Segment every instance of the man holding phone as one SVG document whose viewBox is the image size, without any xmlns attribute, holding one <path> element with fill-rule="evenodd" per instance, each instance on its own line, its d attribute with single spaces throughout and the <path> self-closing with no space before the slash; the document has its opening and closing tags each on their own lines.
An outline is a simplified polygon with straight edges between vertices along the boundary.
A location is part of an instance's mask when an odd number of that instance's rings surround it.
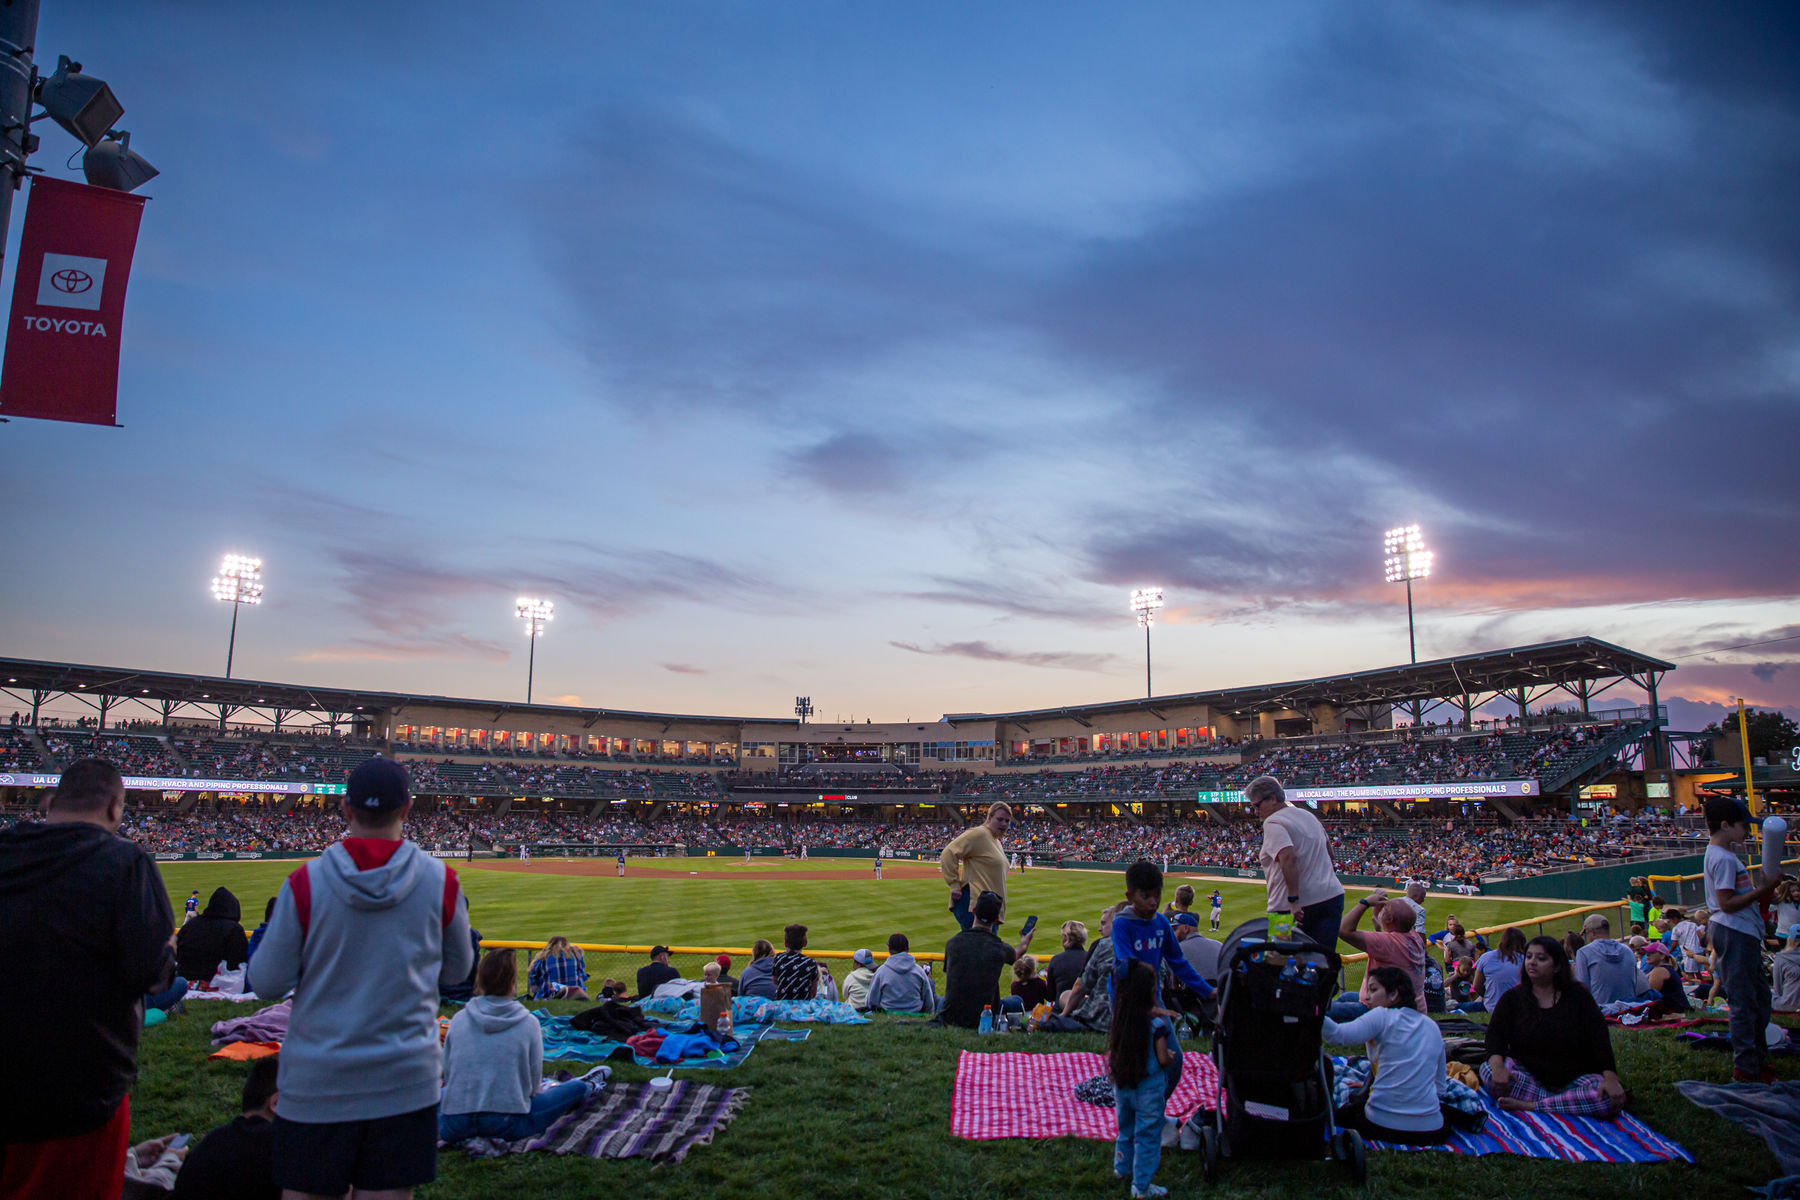
<svg viewBox="0 0 1800 1200">
<path fill-rule="evenodd" d="M 978 1029 L 983 1008 L 990 1006 L 997 1020 L 1001 1012 L 1000 973 L 1028 951 L 1037 917 L 1029 917 L 1016 945 L 1005 945 L 995 931 L 1002 922 L 1003 901 L 995 892 L 982 892 L 971 907 L 971 926 L 950 939 L 945 948 L 946 992 L 939 1018 L 943 1023 Z"/>
</svg>

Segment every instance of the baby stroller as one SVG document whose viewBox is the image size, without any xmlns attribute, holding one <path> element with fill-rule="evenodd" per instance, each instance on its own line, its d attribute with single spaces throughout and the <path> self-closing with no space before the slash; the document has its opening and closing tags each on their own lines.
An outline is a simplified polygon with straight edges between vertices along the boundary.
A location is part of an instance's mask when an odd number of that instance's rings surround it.
<svg viewBox="0 0 1800 1200">
<path fill-rule="evenodd" d="M 1221 1160 L 1230 1157 L 1326 1158 L 1343 1162 L 1358 1186 L 1366 1180 L 1365 1147 L 1358 1131 L 1338 1129 L 1333 1119 L 1330 1069 L 1322 1043 L 1322 1019 L 1335 994 L 1341 959 L 1300 935 L 1294 941 L 1269 942 L 1266 918 L 1256 918 L 1235 928 L 1222 946 L 1218 1014 L 1210 1051 L 1221 1081 L 1222 1100 L 1211 1113 L 1196 1113 L 1196 1122 L 1211 1118 L 1200 1130 L 1205 1179 L 1216 1182 Z"/>
</svg>

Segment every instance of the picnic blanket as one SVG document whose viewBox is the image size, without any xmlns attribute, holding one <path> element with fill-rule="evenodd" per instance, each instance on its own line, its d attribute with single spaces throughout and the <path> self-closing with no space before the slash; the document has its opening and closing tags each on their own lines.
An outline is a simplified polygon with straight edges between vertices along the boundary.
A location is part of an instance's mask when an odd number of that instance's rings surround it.
<svg viewBox="0 0 1800 1200">
<path fill-rule="evenodd" d="M 248 1015 L 230 1018 L 214 1023 L 211 1028 L 213 1046 L 220 1046 L 236 1042 L 267 1042 L 279 1044 L 285 1040 L 291 1015 L 292 1000 L 285 1000 Z"/>
<path fill-rule="evenodd" d="M 1113 1140 L 1117 1133 L 1114 1109 L 1083 1103 L 1073 1098 L 1076 1085 L 1108 1070 L 1104 1054 L 1073 1052 L 1047 1054 L 1018 1052 L 978 1053 L 965 1050 L 959 1056 L 952 1098 L 952 1135 L 971 1140 L 1071 1137 Z M 1217 1096 L 1217 1068 L 1205 1054 L 1184 1053 L 1182 1076 L 1167 1111 L 1183 1117 L 1201 1106 L 1201 1095 Z"/>
<path fill-rule="evenodd" d="M 1676 1089 L 1691 1101 L 1747 1128 L 1762 1138 L 1786 1174 L 1800 1173 L 1800 1082 L 1719 1085 L 1690 1080 L 1676 1082 Z"/>
<path fill-rule="evenodd" d="M 755 997 L 737 997 L 732 1000 L 732 1019 L 735 1026 L 770 1023 L 779 1021 L 836 1024 L 866 1024 L 869 1019 L 846 1002 L 827 1000 L 781 1001 Z M 644 1014 L 668 1018 L 681 1024 L 699 1020 L 698 1001 L 666 997 L 644 1001 L 639 1007 Z"/>
<path fill-rule="evenodd" d="M 597 1034 L 574 1029 L 568 1017 L 554 1016 L 540 1008 L 533 1011 L 540 1024 L 546 1062 L 567 1061 L 600 1062 L 622 1057 L 630 1058 L 639 1066 L 726 1069 L 740 1065 L 759 1042 L 766 1040 L 805 1041 L 810 1035 L 810 1030 L 783 1030 L 767 1024 L 739 1027 L 733 1032 L 738 1048 L 728 1053 L 716 1053 L 700 1058 L 685 1058 L 673 1063 L 658 1062 L 654 1057 L 639 1054 L 628 1044 Z"/>
<path fill-rule="evenodd" d="M 279 1054 L 281 1050 L 281 1042 L 234 1041 L 209 1054 L 208 1058 L 243 1061 L 247 1061 Z"/>
<path fill-rule="evenodd" d="M 578 1154 L 595 1158 L 648 1158 L 658 1162 L 680 1162 L 696 1146 L 706 1145 L 734 1119 L 748 1099 L 749 1089 L 729 1089 L 680 1079 L 665 1089 L 644 1084 L 611 1084 L 599 1090 L 584 1106 L 562 1117 L 539 1137 L 510 1141 L 477 1137 L 463 1143 L 464 1150 L 474 1157 L 492 1157 L 540 1150 L 559 1155 Z"/>
<path fill-rule="evenodd" d="M 1081 1102 L 1073 1097 L 1076 1084 L 1106 1070 L 1104 1056 L 1091 1053 L 1041 1054 L 1017 1053 L 982 1054 L 962 1051 L 952 1092 L 952 1135 L 974 1140 L 1071 1136 L 1110 1140 L 1116 1137 L 1116 1113 L 1111 1109 Z M 1443 1147 L 1414 1147 L 1372 1143 L 1380 1148 L 1412 1151 L 1441 1150 L 1473 1156 L 1502 1153 L 1575 1162 L 1629 1162 L 1694 1161 L 1682 1146 L 1659 1135 L 1628 1114 L 1615 1121 L 1530 1113 L 1504 1113 L 1484 1093 L 1481 1098 L 1489 1119 L 1481 1133 L 1456 1132 Z M 1214 1108 L 1218 1094 L 1217 1069 L 1208 1057 L 1191 1051 L 1184 1054 L 1183 1075 L 1167 1111 L 1183 1118 L 1202 1106 Z"/>
</svg>

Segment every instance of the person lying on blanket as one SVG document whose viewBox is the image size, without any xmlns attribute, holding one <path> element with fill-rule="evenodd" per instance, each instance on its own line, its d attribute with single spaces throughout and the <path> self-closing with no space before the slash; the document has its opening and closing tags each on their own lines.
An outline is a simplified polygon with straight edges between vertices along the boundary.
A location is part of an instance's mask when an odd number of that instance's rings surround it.
<svg viewBox="0 0 1800 1200">
<path fill-rule="evenodd" d="M 1485 1047 L 1488 1057 L 1480 1069 L 1484 1088 L 1497 1098 L 1501 1109 L 1612 1118 L 1622 1113 L 1627 1095 L 1617 1073 L 1608 1027 L 1590 992 L 1574 979 L 1569 959 L 1559 940 L 1542 935 L 1527 943 L 1521 983 L 1502 996 L 1488 1027 Z"/>
<path fill-rule="evenodd" d="M 1369 1009 L 1346 1024 L 1327 1019 L 1323 1023 L 1323 1037 L 1328 1044 L 1350 1046 L 1367 1043 L 1369 1058 L 1379 1065 L 1368 1093 L 1348 1103 L 1337 1115 L 1337 1124 L 1360 1131 L 1365 1137 L 1402 1144 L 1429 1145 L 1445 1142 L 1450 1132 L 1439 1101 L 1442 1080 L 1446 1078 L 1445 1042 L 1435 1022 L 1418 1008 L 1412 980 L 1403 969 L 1383 965 L 1368 972 Z"/>
<path fill-rule="evenodd" d="M 513 1140 L 540 1135 L 558 1118 L 585 1102 L 599 1086 L 579 1078 L 540 1092 L 543 1056 L 542 1030 L 538 1020 L 515 999 L 517 975 L 515 954 L 510 948 L 487 953 L 476 967 L 476 996 L 452 1018 L 444 1044 L 445 1080 L 438 1116 L 438 1137 L 444 1142 L 458 1142 L 475 1136 Z"/>
</svg>

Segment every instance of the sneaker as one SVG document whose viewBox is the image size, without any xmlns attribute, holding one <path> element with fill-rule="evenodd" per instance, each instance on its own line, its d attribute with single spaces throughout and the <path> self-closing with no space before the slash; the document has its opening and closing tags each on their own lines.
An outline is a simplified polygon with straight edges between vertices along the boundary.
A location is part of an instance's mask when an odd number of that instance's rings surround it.
<svg viewBox="0 0 1800 1200">
<path fill-rule="evenodd" d="M 1130 1195 L 1136 1200 L 1143 1200 L 1143 1198 L 1153 1198 L 1166 1197 L 1169 1193 L 1166 1187 L 1152 1183 L 1140 1191 L 1136 1186 L 1132 1187 Z"/>
<path fill-rule="evenodd" d="M 596 1088 L 604 1086 L 610 1079 L 612 1068 L 604 1063 L 594 1067 L 582 1075 L 578 1077 L 578 1081 L 587 1083 Z"/>
<path fill-rule="evenodd" d="M 1186 1151 L 1197 1151 L 1201 1149 L 1203 1140 L 1201 1131 L 1192 1118 L 1180 1126 L 1178 1143 L 1180 1149 Z"/>
<path fill-rule="evenodd" d="M 1161 1137 L 1160 1144 L 1163 1149 L 1175 1148 L 1179 1142 L 1180 1123 L 1176 1117 L 1165 1117 Z"/>
</svg>

